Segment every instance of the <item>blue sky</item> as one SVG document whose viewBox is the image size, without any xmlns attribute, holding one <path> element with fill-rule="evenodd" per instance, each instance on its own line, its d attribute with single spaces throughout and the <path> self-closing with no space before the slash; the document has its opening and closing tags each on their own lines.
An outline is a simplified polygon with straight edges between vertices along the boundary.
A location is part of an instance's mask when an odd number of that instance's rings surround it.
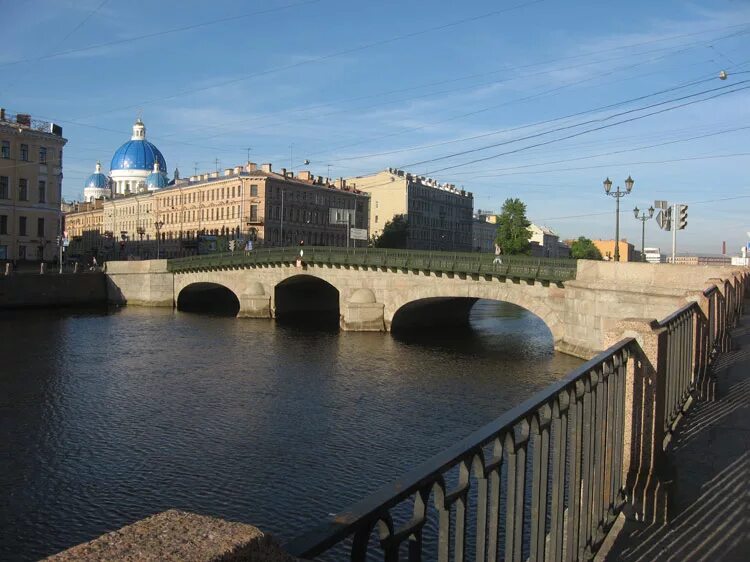
<svg viewBox="0 0 750 562">
<path fill-rule="evenodd" d="M 634 204 L 646 209 L 656 198 L 689 203 L 689 227 L 678 235 L 679 251 L 719 253 L 724 240 L 732 254 L 747 240 L 750 193 L 750 89 L 750 33 L 750 2 L 745 0 L 620 2 L 543 0 L 471 1 L 380 0 L 376 2 L 328 0 L 223 1 L 8 0 L 0 2 L 6 23 L 0 61 L 0 107 L 59 122 L 67 139 L 63 193 L 69 199 L 81 197 L 83 181 L 99 158 L 107 170 L 113 151 L 129 138 L 133 120 L 141 111 L 150 139 L 163 151 L 171 174 L 178 165 L 183 175 L 215 169 L 243 163 L 251 146 L 251 160 L 327 175 L 348 177 L 395 166 L 461 185 L 475 194 L 475 208 L 499 210 L 506 197 L 519 197 L 527 203 L 529 218 L 567 237 L 613 238 L 615 201 L 604 195 L 601 183 L 606 175 L 619 185 L 630 174 L 636 181 L 633 193 L 622 199 L 621 234 L 640 246 L 640 223 L 631 215 Z M 647 245 L 669 249 L 671 237 L 647 222 Z M 729 80 L 718 80 L 719 70 L 728 69 Z"/>
</svg>

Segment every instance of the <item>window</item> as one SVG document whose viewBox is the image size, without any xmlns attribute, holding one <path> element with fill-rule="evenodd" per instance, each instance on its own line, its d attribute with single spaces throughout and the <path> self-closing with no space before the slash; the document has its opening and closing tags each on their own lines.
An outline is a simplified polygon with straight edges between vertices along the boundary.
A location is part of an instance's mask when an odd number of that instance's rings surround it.
<svg viewBox="0 0 750 562">
<path fill-rule="evenodd" d="M 250 206 L 250 221 L 257 221 L 258 217 L 258 205 L 254 204 Z"/>
<path fill-rule="evenodd" d="M 2 141 L 1 152 L 0 156 L 5 159 L 9 159 L 10 157 L 10 142 L 8 141 Z"/>
<path fill-rule="evenodd" d="M 37 236 L 41 238 L 44 238 L 45 234 L 44 225 L 44 218 L 38 218 L 37 221 Z"/>
<path fill-rule="evenodd" d="M 4 235 L 8 234 L 8 216 L 6 215 L 0 215 L 0 235 Z"/>
<path fill-rule="evenodd" d="M 20 160 L 24 161 L 28 161 L 29 159 L 29 149 L 27 144 L 21 144 L 20 147 Z"/>
<path fill-rule="evenodd" d="M 39 163 L 44 164 L 46 163 L 47 159 L 47 151 L 46 147 L 40 147 L 39 150 Z"/>
<path fill-rule="evenodd" d="M 19 194 L 18 198 L 22 201 L 28 201 L 28 180 L 24 178 L 19 178 Z"/>
<path fill-rule="evenodd" d="M 38 190 L 39 200 L 40 203 L 46 203 L 46 181 L 42 180 L 39 180 Z"/>
<path fill-rule="evenodd" d="M 8 259 L 7 250 L 7 245 L 0 245 L 0 260 L 4 260 Z"/>
<path fill-rule="evenodd" d="M 19 218 L 19 235 L 22 236 L 26 236 L 27 232 L 27 217 L 21 216 Z"/>
<path fill-rule="evenodd" d="M 254 197 L 257 197 L 258 195 L 258 186 L 254 184 L 250 186 L 250 195 Z"/>
<path fill-rule="evenodd" d="M 0 199 L 9 199 L 9 192 L 8 188 L 9 184 L 9 178 L 6 176 L 0 176 Z"/>
<path fill-rule="evenodd" d="M 378 221 L 378 215 L 375 215 L 375 221 L 374 221 L 377 225 Z"/>
</svg>

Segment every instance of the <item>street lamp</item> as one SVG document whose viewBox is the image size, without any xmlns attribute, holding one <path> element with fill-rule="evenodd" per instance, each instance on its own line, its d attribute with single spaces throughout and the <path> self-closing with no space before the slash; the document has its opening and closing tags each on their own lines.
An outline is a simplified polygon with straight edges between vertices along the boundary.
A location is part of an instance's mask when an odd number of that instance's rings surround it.
<svg viewBox="0 0 750 562">
<path fill-rule="evenodd" d="M 640 220 L 642 223 L 642 242 L 641 257 L 641 261 L 646 261 L 645 256 L 645 222 L 653 217 L 655 210 L 653 206 L 649 207 L 648 214 L 645 211 L 639 215 L 639 210 L 637 205 L 633 210 L 636 220 Z"/>
<path fill-rule="evenodd" d="M 145 233 L 145 227 L 141 226 L 138 226 L 136 230 L 136 231 L 139 236 L 139 255 L 142 259 L 142 243 L 143 237 Z"/>
<path fill-rule="evenodd" d="M 630 176 L 624 181 L 626 190 L 621 192 L 619 185 L 614 192 L 611 192 L 612 182 L 608 177 L 603 181 L 603 184 L 606 195 L 615 197 L 616 201 L 616 229 L 614 255 L 614 261 L 620 261 L 619 246 L 619 214 L 620 198 L 631 193 L 633 187 L 634 181 Z"/>
<path fill-rule="evenodd" d="M 156 235 L 157 241 L 157 254 L 156 258 L 160 260 L 160 242 L 161 238 L 160 231 L 164 224 L 164 222 L 159 220 L 157 220 L 154 224 L 156 230 L 157 236 Z"/>
</svg>

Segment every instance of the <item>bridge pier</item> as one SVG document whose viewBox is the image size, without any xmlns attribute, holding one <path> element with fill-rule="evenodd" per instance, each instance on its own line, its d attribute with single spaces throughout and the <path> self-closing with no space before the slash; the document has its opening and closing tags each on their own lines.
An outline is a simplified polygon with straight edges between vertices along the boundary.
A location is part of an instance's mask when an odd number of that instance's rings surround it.
<svg viewBox="0 0 750 562">
<path fill-rule="evenodd" d="M 384 315 L 384 304 L 376 302 L 375 294 L 369 289 L 358 289 L 353 293 L 351 298 L 341 306 L 341 317 L 340 326 L 343 331 L 386 331 Z"/>
<path fill-rule="evenodd" d="M 265 294 L 265 289 L 261 283 L 257 281 L 251 281 L 244 292 L 238 296 L 240 307 L 237 318 L 272 318 L 271 296 Z"/>
</svg>

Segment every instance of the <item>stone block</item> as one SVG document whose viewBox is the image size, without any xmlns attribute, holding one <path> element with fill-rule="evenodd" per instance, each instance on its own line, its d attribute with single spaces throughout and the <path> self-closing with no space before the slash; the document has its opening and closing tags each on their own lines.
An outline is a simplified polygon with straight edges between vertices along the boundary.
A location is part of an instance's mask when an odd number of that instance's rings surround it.
<svg viewBox="0 0 750 562">
<path fill-rule="evenodd" d="M 238 318 L 271 318 L 271 296 L 243 296 L 245 295 L 239 297 L 240 303 L 240 309 L 237 315 Z"/>
<path fill-rule="evenodd" d="M 269 535 L 250 525 L 174 510 L 169 510 L 144 519 L 86 543 L 81 544 L 45 559 L 54 562 L 96 562 L 105 560 L 112 562 L 155 562 L 159 561 L 190 562 L 293 562 L 297 559 L 286 553 Z"/>
<path fill-rule="evenodd" d="M 347 331 L 386 331 L 384 319 L 384 304 L 380 303 L 354 303 L 350 302 L 343 306 L 341 318 L 341 329 Z"/>
</svg>

